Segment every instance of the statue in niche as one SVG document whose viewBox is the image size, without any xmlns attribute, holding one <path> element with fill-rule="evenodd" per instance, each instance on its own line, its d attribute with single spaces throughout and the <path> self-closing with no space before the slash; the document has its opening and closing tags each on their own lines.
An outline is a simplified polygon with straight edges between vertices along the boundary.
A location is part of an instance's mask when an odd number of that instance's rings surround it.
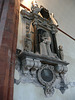
<svg viewBox="0 0 75 100">
<path fill-rule="evenodd" d="M 40 44 L 40 53 L 44 55 L 47 55 L 52 56 L 52 53 L 50 48 L 51 40 L 50 36 L 49 36 L 48 32 L 44 32 L 42 36 L 42 40 L 43 40 Z"/>
<path fill-rule="evenodd" d="M 64 55 L 63 50 L 63 46 L 59 45 L 59 55 L 61 60 L 64 60 Z"/>
<path fill-rule="evenodd" d="M 30 33 L 28 34 L 26 34 L 26 36 L 24 40 L 24 51 L 31 52 L 32 48 L 32 44 L 31 35 Z"/>
</svg>

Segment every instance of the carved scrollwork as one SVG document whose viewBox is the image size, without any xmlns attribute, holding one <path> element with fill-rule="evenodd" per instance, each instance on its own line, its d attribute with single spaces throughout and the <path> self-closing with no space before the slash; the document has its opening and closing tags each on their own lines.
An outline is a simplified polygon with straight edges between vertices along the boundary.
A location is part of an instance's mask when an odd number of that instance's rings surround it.
<svg viewBox="0 0 75 100">
<path fill-rule="evenodd" d="M 47 96 L 52 96 L 54 93 L 54 87 L 52 86 L 56 79 L 56 76 L 54 72 L 54 66 L 50 65 L 43 65 L 38 71 L 38 79 L 41 84 L 45 86 L 45 87 L 44 91 L 46 96 L 49 97 Z"/>
<path fill-rule="evenodd" d="M 38 71 L 38 79 L 42 85 L 49 85 L 53 84 L 56 78 L 54 71 L 54 66 L 48 65 L 43 65 Z"/>
<path fill-rule="evenodd" d="M 54 88 L 51 86 L 47 85 L 44 90 L 44 92 L 47 97 L 51 97 L 54 93 Z"/>
<path fill-rule="evenodd" d="M 58 66 L 55 66 L 47 64 L 43 64 L 40 60 L 41 59 L 35 59 L 32 57 L 33 58 L 25 57 L 25 59 L 23 54 L 23 59 L 21 61 L 18 59 L 16 59 L 16 69 L 19 73 L 19 80 L 16 80 L 15 78 L 15 83 L 18 85 L 20 82 L 25 83 L 27 82 L 31 83 L 35 83 L 33 84 L 40 86 L 44 88 L 44 92 L 47 97 L 52 96 L 54 93 L 54 88 L 55 88 L 59 89 L 63 94 L 64 92 L 67 88 L 67 84 L 66 86 L 64 79 L 64 75 L 67 71 L 67 67 L 66 66 L 62 66 L 62 64 L 58 64 Z"/>
</svg>

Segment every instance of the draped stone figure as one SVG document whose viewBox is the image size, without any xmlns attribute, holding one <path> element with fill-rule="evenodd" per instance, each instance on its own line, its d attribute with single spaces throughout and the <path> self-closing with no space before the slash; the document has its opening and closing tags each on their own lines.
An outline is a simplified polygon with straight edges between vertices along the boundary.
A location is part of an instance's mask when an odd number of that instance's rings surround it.
<svg viewBox="0 0 75 100">
<path fill-rule="evenodd" d="M 44 55 L 52 56 L 52 53 L 50 48 L 51 40 L 50 36 L 49 36 L 48 32 L 44 32 L 42 36 L 42 40 L 43 40 L 40 44 L 40 52 L 43 56 Z"/>
<path fill-rule="evenodd" d="M 44 41 L 40 43 L 40 54 L 45 55 L 47 55 L 47 51 L 45 41 Z"/>
<path fill-rule="evenodd" d="M 63 50 L 63 46 L 59 45 L 59 55 L 61 60 L 64 60 L 64 55 Z"/>
</svg>

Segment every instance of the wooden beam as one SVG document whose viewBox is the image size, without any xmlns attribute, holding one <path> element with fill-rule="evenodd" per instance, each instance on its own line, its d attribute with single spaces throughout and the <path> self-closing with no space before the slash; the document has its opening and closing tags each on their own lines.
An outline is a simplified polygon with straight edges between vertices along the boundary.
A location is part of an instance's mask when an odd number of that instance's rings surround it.
<svg viewBox="0 0 75 100">
<path fill-rule="evenodd" d="M 19 16 L 20 0 L 4 0 L 4 3 L 3 0 L 0 0 L 0 3 L 3 5 L 0 5 L 0 9 L 1 13 L 0 11 L 1 15 L 0 13 L 1 18 L 0 23 L 0 100 L 13 100 L 13 96 L 14 78 L 15 62 L 16 47 L 17 43 L 18 29 Z"/>
<path fill-rule="evenodd" d="M 57 26 L 57 29 L 70 38 L 75 41 L 75 38 L 74 38 L 65 32 L 59 28 Z"/>
<path fill-rule="evenodd" d="M 25 6 L 24 5 L 20 3 L 20 6 L 23 7 L 23 8 L 28 10 L 29 11 L 31 10 Z"/>
</svg>

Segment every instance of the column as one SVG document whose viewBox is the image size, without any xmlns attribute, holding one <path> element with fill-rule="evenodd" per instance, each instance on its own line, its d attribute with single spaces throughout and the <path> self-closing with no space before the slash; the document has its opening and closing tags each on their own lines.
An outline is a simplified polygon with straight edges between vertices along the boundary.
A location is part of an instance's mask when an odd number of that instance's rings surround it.
<svg viewBox="0 0 75 100">
<path fill-rule="evenodd" d="M 53 25 L 52 29 L 51 34 L 52 32 L 52 37 L 54 49 L 54 53 L 58 54 L 56 55 L 59 56 L 58 51 L 57 43 L 56 36 L 57 30 Z"/>
<path fill-rule="evenodd" d="M 38 35 L 37 28 L 37 24 L 34 23 L 34 51 L 35 53 L 39 53 L 39 46 Z"/>
<path fill-rule="evenodd" d="M 17 38 L 18 29 L 19 13 L 20 1 L 18 0 L 0 0 L 0 100 L 13 100 L 13 91 L 14 81 L 14 77 L 15 61 L 15 56 L 16 52 Z"/>
</svg>

